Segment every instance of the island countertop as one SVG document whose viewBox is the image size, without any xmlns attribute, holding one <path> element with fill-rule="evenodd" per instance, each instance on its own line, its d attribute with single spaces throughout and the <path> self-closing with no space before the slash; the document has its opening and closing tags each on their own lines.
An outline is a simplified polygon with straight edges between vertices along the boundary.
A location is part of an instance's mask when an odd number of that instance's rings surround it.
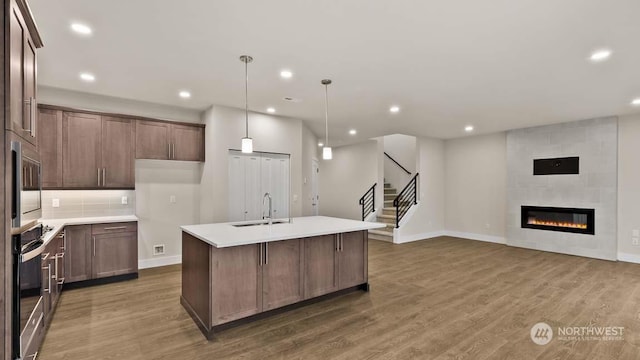
<svg viewBox="0 0 640 360">
<path fill-rule="evenodd" d="M 271 225 L 235 226 L 250 223 L 246 222 L 218 223 L 181 226 L 181 230 L 217 248 L 221 248 L 261 243 L 331 234 L 382 228 L 387 225 L 381 223 L 369 222 L 322 216 L 311 216 L 309 217 L 297 217 L 292 219 L 292 223 L 285 222 Z"/>
</svg>

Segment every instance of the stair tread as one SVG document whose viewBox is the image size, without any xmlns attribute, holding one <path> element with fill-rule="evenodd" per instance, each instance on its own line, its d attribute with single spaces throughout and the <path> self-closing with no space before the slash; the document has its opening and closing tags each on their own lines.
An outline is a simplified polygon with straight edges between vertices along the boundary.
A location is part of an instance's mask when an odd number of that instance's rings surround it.
<svg viewBox="0 0 640 360">
<path fill-rule="evenodd" d="M 382 215 L 378 215 L 376 216 L 380 218 L 391 219 L 395 219 L 395 216 L 393 215 L 388 215 L 380 214 Z"/>
</svg>

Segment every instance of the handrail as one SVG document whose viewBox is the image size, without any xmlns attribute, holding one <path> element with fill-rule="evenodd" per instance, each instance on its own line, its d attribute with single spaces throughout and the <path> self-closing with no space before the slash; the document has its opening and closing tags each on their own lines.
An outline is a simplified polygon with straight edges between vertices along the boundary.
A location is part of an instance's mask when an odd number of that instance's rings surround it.
<svg viewBox="0 0 640 360">
<path fill-rule="evenodd" d="M 416 174 L 409 182 L 405 187 L 396 197 L 393 202 L 393 205 L 396 209 L 396 228 L 399 228 L 399 224 L 404 216 L 413 205 L 417 204 L 418 183 L 418 179 L 419 173 Z"/>
<path fill-rule="evenodd" d="M 359 203 L 362 207 L 362 220 L 364 221 L 367 215 L 375 211 L 375 188 L 377 184 L 376 182 L 372 187 L 367 190 L 364 195 L 360 198 Z"/>
<path fill-rule="evenodd" d="M 385 151 L 384 154 L 387 157 L 397 165 L 409 175 L 411 175 L 411 172 L 409 171 L 394 159 L 387 153 Z"/>
</svg>

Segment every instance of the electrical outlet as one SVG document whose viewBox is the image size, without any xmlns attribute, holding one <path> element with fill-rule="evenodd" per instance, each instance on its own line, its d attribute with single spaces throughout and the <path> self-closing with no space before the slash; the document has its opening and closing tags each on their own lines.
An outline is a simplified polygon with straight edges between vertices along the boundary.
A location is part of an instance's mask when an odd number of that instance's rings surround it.
<svg viewBox="0 0 640 360">
<path fill-rule="evenodd" d="M 639 238 L 634 238 L 636 237 L 632 238 L 632 243 L 635 247 L 636 246 L 640 245 L 639 240 Z"/>
<path fill-rule="evenodd" d="M 52 207 L 55 208 L 59 208 L 60 206 L 60 200 L 58 199 L 52 199 Z"/>
<path fill-rule="evenodd" d="M 128 203 L 128 197 L 126 196 L 122 196 L 121 200 L 121 204 L 123 205 L 127 205 Z"/>
<path fill-rule="evenodd" d="M 160 244 L 158 245 L 154 245 L 153 248 L 153 254 L 154 256 L 159 255 L 164 255 L 165 253 L 165 246 L 164 244 Z"/>
<path fill-rule="evenodd" d="M 176 197 L 175 195 L 171 195 L 169 198 L 169 202 L 172 204 L 176 203 Z"/>
</svg>

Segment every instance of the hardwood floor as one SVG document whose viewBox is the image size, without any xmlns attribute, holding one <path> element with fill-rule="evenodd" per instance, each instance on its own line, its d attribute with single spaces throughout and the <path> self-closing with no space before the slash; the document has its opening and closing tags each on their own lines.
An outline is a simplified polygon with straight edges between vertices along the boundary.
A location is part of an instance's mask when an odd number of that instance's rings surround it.
<svg viewBox="0 0 640 360">
<path fill-rule="evenodd" d="M 373 240 L 369 241 L 369 265 L 370 293 L 359 292 L 312 305 L 220 333 L 214 341 L 208 343 L 179 303 L 180 285 L 180 265 L 141 271 L 139 280 L 64 292 L 38 359 L 260 359 L 605 359 L 640 359 L 640 265 L 604 261 L 516 248 L 474 241 L 445 237 L 400 245 Z M 547 345 L 535 345 L 530 338 L 530 327 L 541 321 L 547 322 L 555 330 L 563 326 L 624 326 L 624 341 L 563 341 L 555 338 Z"/>
</svg>

